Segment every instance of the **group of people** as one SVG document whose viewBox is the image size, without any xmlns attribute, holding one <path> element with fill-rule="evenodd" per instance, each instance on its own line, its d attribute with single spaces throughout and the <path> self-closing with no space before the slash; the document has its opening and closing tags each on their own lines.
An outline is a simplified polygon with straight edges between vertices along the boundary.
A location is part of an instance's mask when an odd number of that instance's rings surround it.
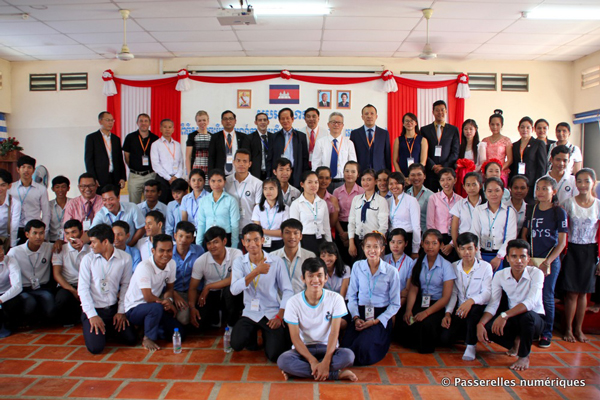
<svg viewBox="0 0 600 400">
<path fill-rule="evenodd" d="M 150 131 L 150 116 L 141 113 L 137 120 L 139 129 L 127 135 L 123 143 L 111 131 L 115 120 L 107 111 L 99 114 L 100 129 L 86 138 L 85 155 L 86 170 L 78 179 L 79 197 L 67 199 L 71 182 L 62 175 L 51 180 L 56 199 L 49 201 L 46 188 L 31 180 L 37 161 L 28 155 L 18 159 L 19 181 L 13 182 L 10 172 L 0 169 L 0 336 L 8 336 L 11 329 L 41 323 L 82 324 L 86 347 L 94 354 L 103 352 L 108 336 L 132 345 L 138 341 L 135 328 L 143 333 L 142 346 L 154 352 L 157 340 L 179 330 L 184 338 L 192 330 L 228 326 L 233 350 L 258 350 L 257 330 L 261 331 L 265 354 L 288 376 L 357 380 L 349 365 L 373 365 L 385 357 L 393 339 L 422 353 L 434 353 L 436 346 L 465 341 L 464 360 L 475 360 L 477 341 L 495 341 L 517 358 L 511 369 L 526 370 L 533 341 L 543 348 L 551 345 L 556 296 L 565 304 L 564 341 L 587 341 L 582 329 L 588 293 L 596 295 L 600 202 L 595 196 L 596 172 L 581 166 L 581 150 L 568 142 L 571 127 L 566 123 L 557 124 L 557 143 L 547 139 L 548 122 L 524 117 L 519 124 L 521 139 L 513 144 L 500 133 L 504 121 L 499 109 L 489 118 L 491 136 L 480 141 L 476 122 L 467 119 L 460 132 L 446 121 L 447 105 L 441 100 L 432 105 L 435 122 L 420 129 L 414 113 L 404 115 L 402 133 L 391 146 L 389 132 L 376 125 L 377 109 L 369 104 L 362 108 L 363 126 L 345 135 L 343 114 L 334 111 L 328 116 L 328 130 L 319 127 L 319 109 L 306 109 L 304 130 L 293 129 L 294 113 L 288 107 L 279 111 L 280 132 L 268 132 L 269 116 L 259 112 L 254 119 L 258 130 L 249 136 L 235 131 L 236 115 L 229 110 L 221 114 L 224 131 L 208 134 L 209 115 L 203 110 L 196 113 L 197 130 L 188 136 L 185 154 L 173 137 L 173 121 L 161 120 L 159 138 Z M 125 163 L 129 168 L 127 203 L 119 195 L 126 182 Z"/>
</svg>

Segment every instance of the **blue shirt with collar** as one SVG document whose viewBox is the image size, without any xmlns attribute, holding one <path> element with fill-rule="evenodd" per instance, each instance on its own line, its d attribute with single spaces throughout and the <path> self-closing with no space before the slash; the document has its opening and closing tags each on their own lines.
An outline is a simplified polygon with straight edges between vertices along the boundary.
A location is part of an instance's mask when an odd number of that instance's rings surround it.
<svg viewBox="0 0 600 400">
<path fill-rule="evenodd" d="M 409 255 L 405 254 L 396 262 L 394 262 L 393 255 L 391 253 L 384 256 L 383 260 L 395 268 L 399 275 L 400 283 L 400 292 L 406 288 L 408 279 L 412 276 L 412 270 L 416 261 L 417 260 L 412 259 Z"/>
<path fill-rule="evenodd" d="M 105 224 L 112 226 L 113 222 L 120 220 L 128 223 L 130 227 L 130 238 L 128 239 L 128 243 L 135 234 L 137 230 L 143 228 L 145 225 L 145 218 L 139 207 L 133 203 L 127 202 L 120 202 L 120 209 L 116 216 L 109 211 L 104 205 L 96 214 L 92 223 L 91 227 L 101 224 Z"/>
<path fill-rule="evenodd" d="M 244 305 L 243 316 L 247 317 L 255 322 L 259 322 L 264 317 L 270 320 L 279 312 L 279 309 L 284 309 L 288 300 L 294 295 L 287 270 L 281 258 L 263 251 L 266 263 L 270 264 L 270 268 L 268 273 L 259 275 L 246 286 L 245 277 L 257 267 L 249 261 L 249 253 L 234 260 L 232 267 L 231 282 L 230 290 L 234 296 L 244 292 Z M 259 299 L 259 311 L 252 311 L 251 304 L 253 299 Z M 281 303 L 278 299 L 278 292 L 281 292 Z"/>
<path fill-rule="evenodd" d="M 424 258 L 420 276 L 421 290 L 423 295 L 430 295 L 432 300 L 437 301 L 442 297 L 443 287 L 444 282 L 457 279 L 451 263 L 438 254 L 433 266 L 430 270 L 428 267 L 427 257 Z"/>
<path fill-rule="evenodd" d="M 196 224 L 197 231 L 196 244 L 202 245 L 204 234 L 208 228 L 215 226 L 219 226 L 232 235 L 232 242 L 230 247 L 237 248 L 239 241 L 239 223 L 240 219 L 239 204 L 235 198 L 224 191 L 216 203 L 212 194 L 201 198 Z"/>
<path fill-rule="evenodd" d="M 204 253 L 204 249 L 200 246 L 192 244 L 189 249 L 183 260 L 177 251 L 176 245 L 173 248 L 173 259 L 176 264 L 176 278 L 174 286 L 174 289 L 179 292 L 188 292 L 194 262 Z"/>
<path fill-rule="evenodd" d="M 395 268 L 384 261 L 380 260 L 378 268 L 374 275 L 371 274 L 370 268 L 367 260 L 362 260 L 357 262 L 353 266 L 347 295 L 348 301 L 348 308 L 353 318 L 359 315 L 359 306 L 366 306 L 370 305 L 378 308 L 387 307 L 386 311 L 380 314 L 377 318 L 385 328 L 389 320 L 397 313 L 400 308 L 400 280 Z"/>
<path fill-rule="evenodd" d="M 289 159 L 292 162 L 292 168 L 294 164 L 293 149 L 293 133 L 294 129 L 293 128 L 289 131 L 287 131 L 283 130 L 284 142 L 284 152 L 282 156 Z M 290 137 L 292 137 L 291 141 Z M 289 140 L 289 144 L 288 146 L 288 142 Z"/>
<path fill-rule="evenodd" d="M 142 261 L 141 259 L 141 255 L 140 251 L 136 248 L 134 247 L 126 246 L 125 251 L 125 252 L 131 256 L 132 260 L 132 272 L 136 270 L 137 265 Z"/>
<path fill-rule="evenodd" d="M 182 198 L 181 207 L 181 211 L 185 211 L 187 214 L 187 220 L 193 223 L 196 227 L 196 222 L 198 210 L 200 206 L 201 199 L 210 194 L 204 189 L 196 199 L 193 192 L 189 193 Z"/>
<path fill-rule="evenodd" d="M 365 125 L 363 125 L 363 129 L 364 128 L 367 141 L 368 142 L 369 137 L 368 130 L 371 129 L 372 129 L 372 134 L 374 138 L 377 127 L 376 125 L 371 128 L 369 128 Z"/>
<path fill-rule="evenodd" d="M 160 211 L 166 219 L 167 213 L 167 205 L 159 201 L 157 202 L 156 206 L 152 209 L 148 206 L 146 200 L 138 205 L 144 217 L 151 211 Z"/>
<path fill-rule="evenodd" d="M 168 203 L 167 209 L 165 227 L 165 233 L 170 236 L 174 237 L 176 225 L 181 221 L 181 213 L 182 209 L 180 204 L 175 200 Z M 192 222 L 195 226 L 195 221 L 189 221 Z"/>
</svg>

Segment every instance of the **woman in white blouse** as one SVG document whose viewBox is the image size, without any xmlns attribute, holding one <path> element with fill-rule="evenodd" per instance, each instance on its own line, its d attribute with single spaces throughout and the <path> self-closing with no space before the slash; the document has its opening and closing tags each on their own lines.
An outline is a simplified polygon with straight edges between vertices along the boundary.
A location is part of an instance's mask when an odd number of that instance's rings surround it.
<svg viewBox="0 0 600 400">
<path fill-rule="evenodd" d="M 317 195 L 319 187 L 318 175 L 312 171 L 306 171 L 302 177 L 301 182 L 301 186 L 304 191 L 302 195 L 291 204 L 290 211 L 290 217 L 298 220 L 303 224 L 301 247 L 319 255 L 319 246 L 324 241 L 332 242 L 332 238 L 327 203 Z"/>
<path fill-rule="evenodd" d="M 421 238 L 421 224 L 420 226 L 421 212 L 417 199 L 409 195 L 404 192 L 405 178 L 401 172 L 394 172 L 389 175 L 388 185 L 389 189 L 392 194 L 392 198 L 387 199 L 388 203 L 390 219 L 389 229 L 390 231 L 397 228 L 402 228 L 407 232 L 405 253 L 409 255 L 415 260 L 418 256 Z"/>
<path fill-rule="evenodd" d="M 266 252 L 271 252 L 283 248 L 282 234 L 280 227 L 283 221 L 289 219 L 289 211 L 284 202 L 283 195 L 280 184 L 276 177 L 267 178 L 263 183 L 263 193 L 259 204 L 255 205 L 252 216 L 252 222 L 262 226 L 265 240 L 263 246 Z"/>
</svg>

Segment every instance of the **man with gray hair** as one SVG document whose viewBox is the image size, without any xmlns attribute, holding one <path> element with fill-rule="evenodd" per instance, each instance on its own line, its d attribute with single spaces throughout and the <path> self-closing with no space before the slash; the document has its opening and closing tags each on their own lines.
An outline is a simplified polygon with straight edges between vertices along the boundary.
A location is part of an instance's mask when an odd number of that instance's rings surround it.
<svg viewBox="0 0 600 400">
<path fill-rule="evenodd" d="M 328 124 L 329 130 L 329 134 L 318 139 L 315 145 L 313 156 L 312 166 L 314 171 L 321 166 L 330 167 L 332 182 L 328 189 L 332 191 L 344 183 L 343 174 L 343 168 L 347 161 L 357 161 L 355 148 L 353 143 L 347 136 L 343 130 L 344 126 L 344 118 L 342 114 L 338 112 L 332 112 L 329 117 Z"/>
</svg>

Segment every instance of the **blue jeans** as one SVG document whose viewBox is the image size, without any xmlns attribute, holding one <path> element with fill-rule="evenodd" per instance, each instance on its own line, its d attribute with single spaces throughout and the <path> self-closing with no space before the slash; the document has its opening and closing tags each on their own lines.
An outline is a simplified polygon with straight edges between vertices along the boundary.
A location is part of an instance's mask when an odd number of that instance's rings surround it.
<svg viewBox="0 0 600 400">
<path fill-rule="evenodd" d="M 52 321 L 54 316 L 55 306 L 54 294 L 43 288 L 33 290 L 30 288 L 24 288 L 22 292 L 18 296 L 23 305 L 23 312 L 21 317 L 24 323 L 31 323 L 35 312 L 37 311 L 44 322 Z"/>
<path fill-rule="evenodd" d="M 543 303 L 545 314 L 545 325 L 541 336 L 550 339 L 552 338 L 552 333 L 555 314 L 555 287 L 559 273 L 561 268 L 560 257 L 558 257 L 551 263 L 551 274 L 545 277 L 543 288 Z"/>
</svg>

